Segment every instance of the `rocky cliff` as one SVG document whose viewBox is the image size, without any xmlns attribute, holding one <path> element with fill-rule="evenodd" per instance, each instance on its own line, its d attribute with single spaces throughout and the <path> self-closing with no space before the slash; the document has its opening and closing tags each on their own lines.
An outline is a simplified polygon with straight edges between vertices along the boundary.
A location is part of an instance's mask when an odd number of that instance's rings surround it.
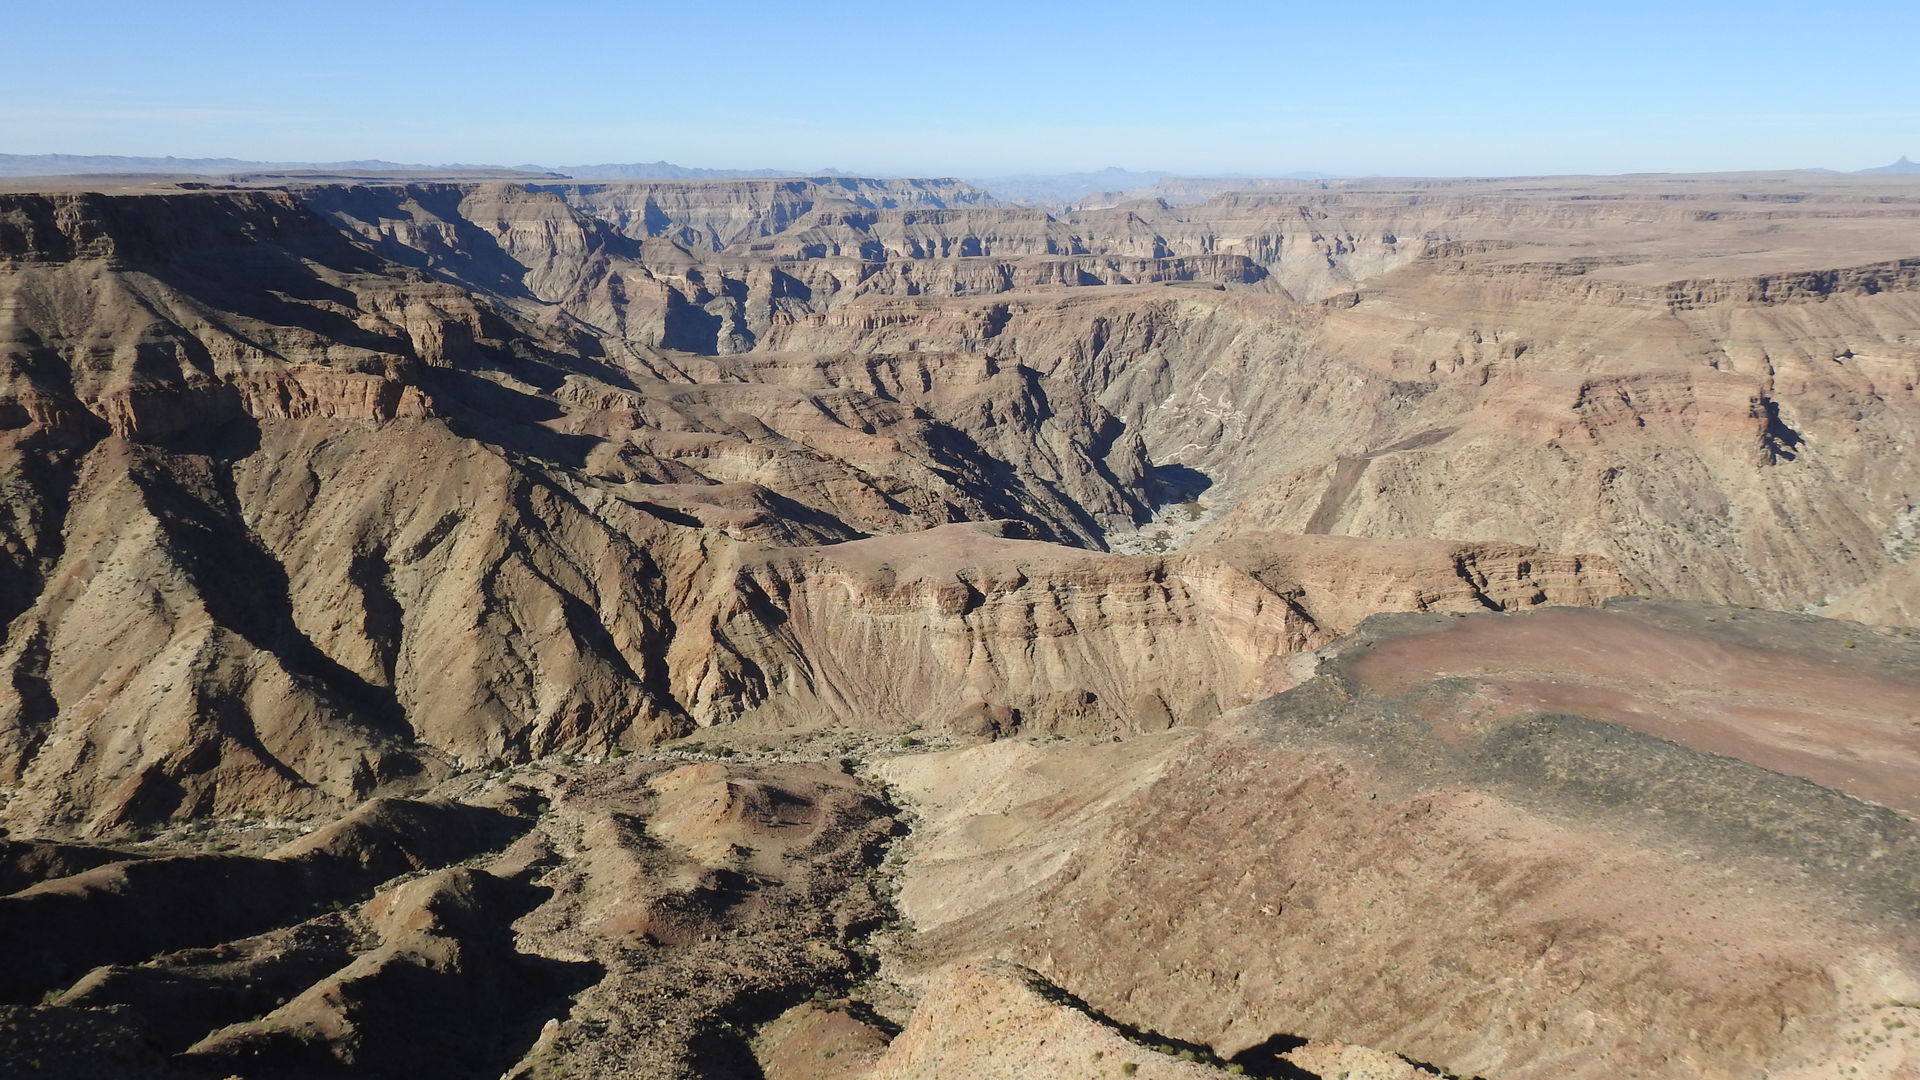
<svg viewBox="0 0 1920 1080">
<path fill-rule="evenodd" d="M 5 270 L 6 626 L 0 641 L 0 755 L 15 823 L 101 831 L 174 815 L 331 812 L 490 761 L 636 747 L 719 722 L 1123 733 L 1200 720 L 1286 685 L 1284 656 L 1337 635 L 1365 605 L 1496 607 L 1589 601 L 1627 588 L 1609 565 L 1493 544 L 1393 548 L 1398 585 L 1339 577 L 1348 557 L 1284 534 L 1240 544 L 1235 554 L 1114 555 L 1098 550 L 1182 489 L 1092 389 L 963 347 L 914 355 L 757 352 L 736 358 L 677 353 L 616 336 L 568 309 L 573 275 L 644 266 L 648 250 L 546 191 L 419 185 L 139 197 L 10 196 Z"/>
<path fill-rule="evenodd" d="M 1906 332 L 1920 317 L 1899 240 L 1920 221 L 1911 197 L 1817 190 L 1796 201 L 1711 189 L 1605 197 L 1524 183 L 1493 192 L 1355 185 L 1051 213 L 1000 206 L 961 184 L 838 180 L 559 185 L 393 184 L 138 195 L 14 195 L 0 209 L 6 516 L 0 575 L 0 737 L 20 819 L 107 828 L 145 817 L 248 808 L 314 812 L 478 762 L 640 745 L 715 722 L 1131 732 L 1202 719 L 1288 685 L 1284 656 L 1325 643 L 1374 610 L 1582 603 L 1627 590 L 1904 620 L 1920 363 Z"/>
<path fill-rule="evenodd" d="M 1918 201 L 1872 180 L 1733 180 L 1299 183 L 1039 213 L 946 181 L 388 184 L 0 195 L 0 827 L 0 1071 L 138 1077 L 417 1075 L 1112 1076 L 1897 1076 L 1913 1069 L 1914 685 Z"/>
</svg>

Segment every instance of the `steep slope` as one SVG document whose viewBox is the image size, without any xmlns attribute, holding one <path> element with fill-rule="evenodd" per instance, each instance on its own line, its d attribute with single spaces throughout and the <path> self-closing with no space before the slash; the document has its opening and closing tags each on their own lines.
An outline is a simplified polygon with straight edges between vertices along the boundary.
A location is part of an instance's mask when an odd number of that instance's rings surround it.
<svg viewBox="0 0 1920 1080">
<path fill-rule="evenodd" d="M 1100 290 L 975 301 L 859 300 L 777 330 L 769 344 L 793 353 L 961 351 L 1029 366 L 1050 395 L 1089 394 L 1139 438 L 1160 475 L 1180 476 L 1210 512 L 1202 538 L 1274 529 L 1388 538 L 1468 537 L 1603 554 L 1643 587 L 1699 599 L 1795 608 L 1821 604 L 1906 560 L 1899 533 L 1920 487 L 1908 448 L 1920 437 L 1920 366 L 1907 329 L 1920 314 L 1901 274 L 1867 275 L 1827 296 L 1752 301 L 1747 291 L 1697 307 L 1488 296 L 1475 278 L 1418 266 L 1384 276 L 1349 302 L 1304 309 L 1238 293 Z M 1457 323 L 1436 322 L 1434 310 L 1463 312 Z"/>
<path fill-rule="evenodd" d="M 735 571 L 711 577 L 704 626 L 683 618 L 667 662 L 682 700 L 704 724 L 741 718 L 786 725 L 872 716 L 967 735 L 1014 733 L 1128 734 L 1199 722 L 1293 684 L 1287 657 L 1332 641 L 1372 610 L 1510 610 L 1542 604 L 1593 604 L 1627 588 L 1607 564 L 1495 545 L 1352 543 L 1334 551 L 1310 538 L 1282 537 L 1171 556 L 1117 556 L 998 536 L 990 526 L 950 525 L 923 532 L 815 548 L 742 553 Z"/>
<path fill-rule="evenodd" d="M 101 832 L 176 815 L 323 814 L 491 761 L 638 747 L 715 722 L 1131 732 L 1198 720 L 1286 685 L 1284 654 L 1328 640 L 1368 606 L 1480 608 L 1591 601 L 1627 588 L 1607 564 L 1498 545 L 1379 548 L 1394 583 L 1340 582 L 1351 560 L 1293 536 L 1258 537 L 1228 556 L 1117 557 L 1092 550 L 1178 489 L 1091 394 L 961 352 L 905 358 L 690 357 L 610 336 L 541 295 L 550 270 L 637 257 L 631 244 L 547 194 L 513 188 L 414 187 L 12 197 L 4 205 L 4 309 L 5 626 L 0 635 L 0 766 L 12 825 Z M 989 532 L 937 526 L 995 521 Z"/>
<path fill-rule="evenodd" d="M 1801 616 L 1638 600 L 1594 610 L 1376 617 L 1318 655 L 1309 681 L 1209 724 L 1116 740 L 1050 732 L 915 754 L 836 730 L 819 746 L 738 728 L 601 763 L 549 760 L 451 777 L 423 799 L 377 799 L 321 829 L 250 819 L 194 823 L 109 850 L 28 841 L 6 845 L 0 870 L 26 886 L 0 900 L 11 963 L 0 977 L 0 1069 L 130 1077 L 702 1075 L 867 1076 L 1437 1077 L 1904 1076 L 1916 1064 L 1920 837 L 1912 816 L 1920 656 L 1910 635 Z"/>
<path fill-rule="evenodd" d="M 1229 194 L 1169 181 L 1166 197 L 1052 214 L 1004 206 L 957 182 L 819 179 L 585 184 L 383 183 L 0 196 L 0 889 L 0 1070 L 136 1076 L 989 1075 L 1376 1077 L 1898 1076 L 1916 1070 L 1919 659 L 1911 632 L 1787 613 L 1805 608 L 1893 625 L 1915 617 L 1920 197 L 1888 180 L 1789 177 L 1280 184 Z"/>
<path fill-rule="evenodd" d="M 889 206 L 847 191 L 780 188 L 812 209 L 787 211 L 756 187 L 727 221 L 734 242 L 667 243 L 676 229 L 718 229 L 703 187 L 662 203 L 660 185 L 597 185 L 571 194 L 471 186 L 444 215 L 493 240 L 530 296 L 615 338 L 663 378 L 842 386 L 920 407 L 1033 479 L 1018 501 L 1039 508 L 1059 494 L 1078 507 L 1046 507 L 1057 534 L 1098 544 L 1165 505 L 1207 491 L 1207 536 L 1271 530 L 1393 538 L 1470 537 L 1606 555 L 1642 586 L 1711 601 L 1814 608 L 1880 579 L 1897 592 L 1900 524 L 1916 501 L 1911 463 L 1920 362 L 1912 343 L 1920 203 L 1906 187 L 1802 177 L 1469 184 L 1351 182 L 1222 195 L 1193 207 L 1148 203 L 1062 215 L 981 205 Z M 377 214 L 386 235 L 408 237 L 405 208 Z"/>
</svg>

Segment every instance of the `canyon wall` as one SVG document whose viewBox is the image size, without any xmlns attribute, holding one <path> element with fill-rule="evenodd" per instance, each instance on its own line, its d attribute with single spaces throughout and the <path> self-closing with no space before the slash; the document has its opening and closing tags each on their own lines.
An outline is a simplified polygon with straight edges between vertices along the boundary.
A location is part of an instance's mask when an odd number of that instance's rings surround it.
<svg viewBox="0 0 1920 1080">
<path fill-rule="evenodd" d="M 1292 684 L 1287 656 L 1330 642 L 1374 610 L 1501 610 L 1634 592 L 1908 621 L 1920 369 L 1911 252 L 1920 201 L 1819 190 L 1794 203 L 1716 191 L 1592 200 L 1552 189 L 1264 192 L 1049 213 L 1003 205 L 954 182 L 831 181 L 565 185 L 411 184 L 0 197 L 0 764 L 18 820 L 102 830 L 145 818 L 245 809 L 316 813 L 495 760 L 642 745 L 716 723 L 1129 733 L 1202 720 Z"/>
</svg>

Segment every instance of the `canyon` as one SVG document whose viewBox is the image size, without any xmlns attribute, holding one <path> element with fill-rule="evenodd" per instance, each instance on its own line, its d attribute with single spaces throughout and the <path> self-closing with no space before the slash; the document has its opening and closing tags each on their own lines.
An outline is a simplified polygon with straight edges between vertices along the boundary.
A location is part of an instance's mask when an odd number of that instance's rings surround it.
<svg viewBox="0 0 1920 1080">
<path fill-rule="evenodd" d="M 15 181 L 0 186 L 0 843 L 0 1064 L 68 1076 L 1205 1076 L 1920 1076 L 1920 897 L 1920 186 L 1899 176 L 1745 175 L 1500 180 L 1178 181 L 1052 208 L 1009 204 L 958 180 L 832 177 L 675 180 Z"/>
</svg>

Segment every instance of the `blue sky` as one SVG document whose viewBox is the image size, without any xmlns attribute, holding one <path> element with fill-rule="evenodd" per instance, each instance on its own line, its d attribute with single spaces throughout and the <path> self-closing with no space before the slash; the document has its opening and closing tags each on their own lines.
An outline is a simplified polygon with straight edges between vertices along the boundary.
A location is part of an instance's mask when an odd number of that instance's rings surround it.
<svg viewBox="0 0 1920 1080">
<path fill-rule="evenodd" d="M 1920 150 L 1920 0 L 1835 5 L 1703 2 L 1535 3 L 950 2 L 737 3 L 575 0 L 572 4 L 225 0 L 0 0 L 0 152 L 569 164 L 663 159 L 704 167 L 829 167 L 888 174 L 964 175 L 1122 167 L 1191 173 L 1494 174 L 1871 166 Z"/>
</svg>

